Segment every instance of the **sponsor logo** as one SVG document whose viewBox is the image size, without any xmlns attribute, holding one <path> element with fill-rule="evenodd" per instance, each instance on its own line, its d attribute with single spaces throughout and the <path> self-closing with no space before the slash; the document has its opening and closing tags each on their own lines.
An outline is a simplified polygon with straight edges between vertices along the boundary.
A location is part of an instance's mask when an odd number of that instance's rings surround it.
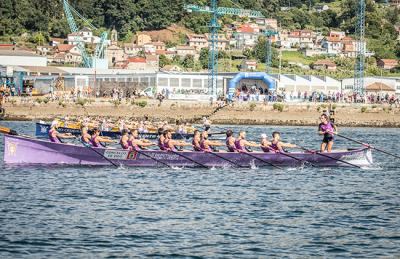
<svg viewBox="0 0 400 259">
<path fill-rule="evenodd" d="M 48 133 L 49 128 L 46 126 L 40 126 L 40 132 L 43 133 Z"/>
<path fill-rule="evenodd" d="M 138 153 L 135 151 L 130 151 L 128 154 L 127 159 L 130 160 L 136 160 L 137 156 Z"/>
<path fill-rule="evenodd" d="M 108 158 L 109 159 L 123 160 L 127 159 L 128 155 L 129 155 L 129 151 L 127 150 L 106 150 L 104 153 L 104 157 Z"/>
<path fill-rule="evenodd" d="M 10 156 L 15 156 L 16 154 L 17 148 L 17 144 L 13 142 L 7 142 L 7 148 L 6 146 L 7 151 L 7 155 Z"/>
</svg>

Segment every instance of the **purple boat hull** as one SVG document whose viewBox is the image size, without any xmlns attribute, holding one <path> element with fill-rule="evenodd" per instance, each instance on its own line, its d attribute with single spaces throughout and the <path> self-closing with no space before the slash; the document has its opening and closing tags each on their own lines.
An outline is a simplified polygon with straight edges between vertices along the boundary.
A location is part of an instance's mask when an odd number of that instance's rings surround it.
<svg viewBox="0 0 400 259">
<path fill-rule="evenodd" d="M 161 163 L 155 161 L 155 159 L 171 166 L 184 167 L 198 167 L 200 165 L 190 160 L 192 160 L 209 167 L 231 167 L 237 165 L 251 167 L 271 166 L 269 164 L 260 160 L 261 159 L 278 166 L 299 166 L 308 162 L 312 163 L 319 166 L 350 166 L 334 159 L 338 159 L 361 166 L 368 166 L 372 164 L 372 155 L 370 150 L 366 148 L 357 149 L 353 150 L 328 153 L 324 153 L 328 158 L 314 153 L 307 153 L 297 152 L 288 154 L 302 161 L 277 153 L 269 153 L 253 152 L 249 155 L 244 153 L 217 152 L 216 155 L 204 152 L 199 152 L 185 151 L 173 153 L 168 151 L 152 150 L 138 152 L 118 149 L 95 148 L 95 151 L 87 147 L 76 145 L 60 143 L 53 143 L 43 140 L 28 137 L 4 135 L 4 162 L 8 164 L 54 164 L 77 165 L 111 165 L 110 160 L 116 164 L 127 166 L 148 167 L 166 166 Z"/>
</svg>

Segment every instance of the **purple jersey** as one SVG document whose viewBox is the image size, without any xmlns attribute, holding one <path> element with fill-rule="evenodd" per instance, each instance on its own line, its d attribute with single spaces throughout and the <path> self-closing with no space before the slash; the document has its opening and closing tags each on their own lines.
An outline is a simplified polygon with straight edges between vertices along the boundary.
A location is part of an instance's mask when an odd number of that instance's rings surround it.
<svg viewBox="0 0 400 259">
<path fill-rule="evenodd" d="M 56 143 L 60 143 L 60 141 L 57 136 L 57 132 L 58 133 L 55 129 L 50 129 L 48 133 L 49 139 L 51 142 Z M 55 134 L 55 136 L 52 135 Z"/>
<path fill-rule="evenodd" d="M 245 151 L 245 147 L 241 145 L 241 140 L 243 139 L 237 139 L 235 142 L 235 146 L 236 150 L 243 151 Z"/>
<path fill-rule="evenodd" d="M 97 137 L 95 134 L 91 139 L 91 142 L 92 146 L 98 148 L 96 147 L 100 147 L 100 145 L 98 141 L 97 140 L 96 141 Z"/>
</svg>

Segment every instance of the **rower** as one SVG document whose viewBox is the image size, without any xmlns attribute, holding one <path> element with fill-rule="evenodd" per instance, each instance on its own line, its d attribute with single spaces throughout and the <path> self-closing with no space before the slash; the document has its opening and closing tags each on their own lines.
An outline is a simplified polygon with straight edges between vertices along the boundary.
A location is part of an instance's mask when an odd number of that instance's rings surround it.
<svg viewBox="0 0 400 259">
<path fill-rule="evenodd" d="M 270 146 L 269 144 L 269 149 L 265 152 L 282 152 L 286 151 L 282 148 L 297 148 L 297 145 L 289 143 L 285 143 L 280 141 L 280 132 L 278 132 L 276 131 L 272 133 L 272 138 Z"/>
<path fill-rule="evenodd" d="M 81 139 L 80 139 L 82 143 L 86 144 L 90 144 L 91 138 L 92 137 L 88 132 L 88 128 L 87 126 L 83 126 L 81 129 Z"/>
<path fill-rule="evenodd" d="M 261 134 L 261 140 L 260 147 L 263 152 L 268 152 L 270 151 L 270 147 L 271 143 L 272 142 L 268 141 L 267 136 L 266 134 Z"/>
<path fill-rule="evenodd" d="M 331 152 L 334 141 L 334 134 L 337 134 L 338 132 L 336 125 L 334 125 L 326 114 L 322 114 L 320 117 L 321 123 L 319 124 L 318 131 L 319 135 L 324 135 L 320 148 L 320 152 L 325 152 L 325 150 L 330 153 Z"/>
<path fill-rule="evenodd" d="M 93 134 L 90 142 L 93 147 L 100 147 L 102 146 L 101 143 L 113 143 L 115 142 L 110 139 L 111 138 L 100 136 L 100 130 L 96 128 L 93 130 Z"/>
<path fill-rule="evenodd" d="M 54 143 L 62 143 L 60 139 L 67 139 L 76 138 L 70 133 L 60 133 L 57 131 L 58 125 L 59 127 L 59 122 L 55 120 L 55 121 L 52 122 L 51 127 L 48 133 L 49 140 Z"/>
<path fill-rule="evenodd" d="M 192 143 L 194 151 L 202 151 L 202 149 L 200 145 L 201 137 L 200 133 L 197 129 L 196 131 L 195 129 L 193 138 Z"/>
<path fill-rule="evenodd" d="M 158 131 L 158 137 L 159 135 L 158 139 L 157 144 L 161 151 L 162 150 L 167 150 L 167 149 L 164 144 L 166 131 L 162 128 L 159 128 Z"/>
<path fill-rule="evenodd" d="M 166 130 L 164 133 L 164 147 L 168 150 L 176 151 L 175 145 L 176 146 L 181 146 L 179 147 L 187 146 L 191 146 L 191 144 L 183 141 L 175 140 L 172 139 L 172 134 L 171 130 Z"/>
<path fill-rule="evenodd" d="M 213 150 L 212 147 L 219 146 L 223 146 L 223 143 L 222 143 L 218 141 L 214 141 L 208 140 L 208 132 L 206 131 L 205 130 L 202 134 L 202 139 L 201 137 L 200 145 L 201 151 L 210 152 L 214 151 Z"/>
<path fill-rule="evenodd" d="M 234 152 L 236 151 L 235 142 L 235 138 L 233 136 L 233 131 L 231 130 L 227 130 L 226 135 L 226 144 L 228 152 Z"/>
<path fill-rule="evenodd" d="M 259 147 L 260 145 L 256 143 L 247 141 L 246 138 L 246 132 L 244 131 L 240 131 L 239 133 L 239 137 L 236 139 L 235 144 L 235 148 L 240 152 L 244 152 L 246 151 L 246 147 Z"/>
<path fill-rule="evenodd" d="M 155 145 L 154 143 L 143 140 L 138 139 L 139 134 L 138 129 L 132 129 L 130 133 L 131 133 L 129 138 L 128 143 L 129 145 L 132 149 L 137 151 L 142 149 L 143 147 L 147 147 Z"/>
<path fill-rule="evenodd" d="M 121 135 L 120 142 L 119 142 L 122 148 L 126 150 L 130 149 L 129 140 L 129 134 L 128 130 L 125 130 L 125 129 L 121 131 Z"/>
</svg>

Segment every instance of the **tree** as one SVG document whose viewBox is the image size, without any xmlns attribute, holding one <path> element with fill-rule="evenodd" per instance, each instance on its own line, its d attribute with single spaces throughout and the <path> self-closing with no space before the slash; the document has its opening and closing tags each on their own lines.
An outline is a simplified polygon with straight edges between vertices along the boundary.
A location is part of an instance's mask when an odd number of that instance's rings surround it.
<svg viewBox="0 0 400 259">
<path fill-rule="evenodd" d="M 159 58 L 159 64 L 161 68 L 167 65 L 171 65 L 172 64 L 172 60 L 168 58 L 164 55 L 160 55 Z"/>
<path fill-rule="evenodd" d="M 208 63 L 209 49 L 207 48 L 202 48 L 200 52 L 199 59 L 200 64 L 202 69 L 207 69 L 208 67 Z"/>
<path fill-rule="evenodd" d="M 183 60 L 182 62 L 182 66 L 185 68 L 194 68 L 194 59 L 193 55 L 186 55 Z"/>
</svg>

